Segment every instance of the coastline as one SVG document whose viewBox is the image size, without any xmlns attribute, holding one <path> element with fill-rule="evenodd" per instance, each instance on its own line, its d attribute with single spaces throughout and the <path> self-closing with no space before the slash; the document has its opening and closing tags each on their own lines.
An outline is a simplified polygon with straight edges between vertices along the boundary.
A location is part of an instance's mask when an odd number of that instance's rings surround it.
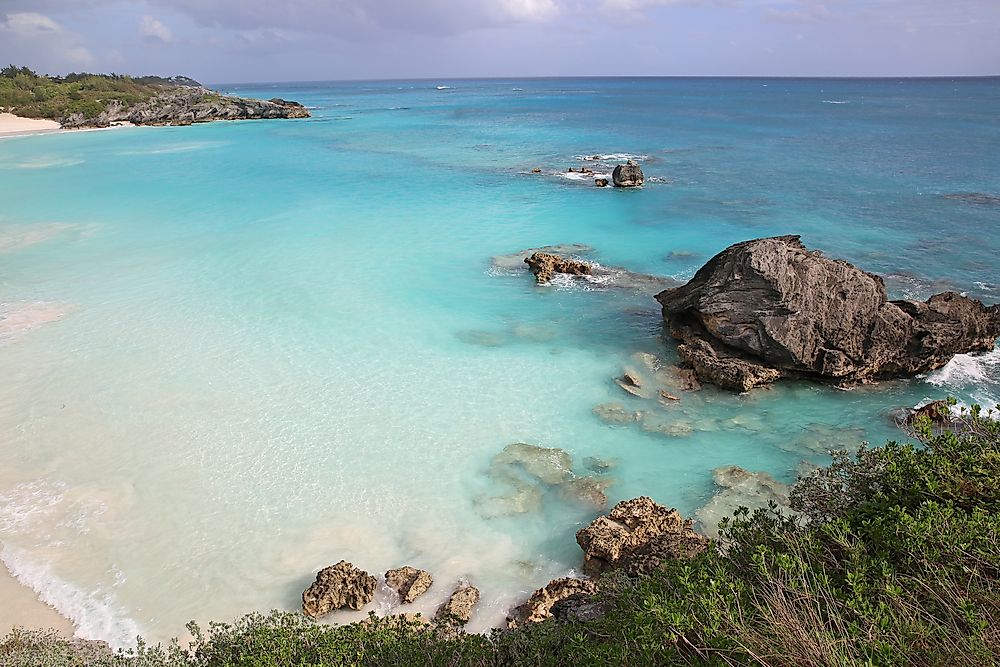
<svg viewBox="0 0 1000 667">
<path fill-rule="evenodd" d="M 0 138 L 52 133 L 62 131 L 61 125 L 53 120 L 24 118 L 7 112 L 0 113 Z"/>
<path fill-rule="evenodd" d="M 0 637 L 4 637 L 16 627 L 34 630 L 47 630 L 52 629 L 67 637 L 73 637 L 76 629 L 72 622 L 60 614 L 52 607 L 40 600 L 34 591 L 17 580 L 4 565 L 0 565 L 0 600 L 4 600 L 0 607 Z"/>
</svg>

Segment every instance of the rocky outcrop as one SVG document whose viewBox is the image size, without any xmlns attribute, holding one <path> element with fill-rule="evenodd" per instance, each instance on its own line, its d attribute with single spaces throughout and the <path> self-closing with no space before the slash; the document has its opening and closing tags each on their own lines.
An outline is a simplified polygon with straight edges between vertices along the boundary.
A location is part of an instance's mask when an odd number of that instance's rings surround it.
<svg viewBox="0 0 1000 667">
<path fill-rule="evenodd" d="M 673 336 L 681 341 L 679 353 L 703 381 L 742 391 L 788 376 L 830 380 L 845 385 L 924 372 L 945 365 L 955 354 L 991 350 L 1000 334 L 1000 306 L 989 307 L 950 291 L 936 295 L 925 301 L 889 301 L 882 279 L 841 260 L 830 259 L 806 248 L 797 235 L 753 240 L 737 244 L 712 258 L 686 285 L 656 295 Z"/>
<path fill-rule="evenodd" d="M 528 600 L 512 610 L 507 617 L 507 627 L 513 629 L 527 623 L 536 623 L 552 617 L 551 608 L 559 602 L 575 595 L 589 596 L 597 591 L 597 583 L 593 580 L 570 578 L 560 578 L 552 581 L 544 587 L 535 591 Z"/>
<path fill-rule="evenodd" d="M 607 187 L 609 183 L 608 179 L 603 177 L 601 178 L 595 178 L 595 186 L 598 187 Z"/>
<path fill-rule="evenodd" d="M 586 280 L 590 288 L 608 288 L 627 289 L 654 294 L 666 288 L 677 286 L 679 281 L 669 278 L 635 272 L 622 268 L 578 260 L 577 257 L 594 253 L 594 248 L 580 244 L 562 244 L 522 250 L 516 253 L 494 256 L 491 261 L 494 270 L 506 273 L 523 270 L 526 264 L 530 265 L 529 259 L 537 253 L 553 255 L 558 259 L 576 263 L 589 267 L 589 273 L 577 273 L 581 280 Z M 555 272 L 548 274 L 547 279 L 550 281 Z M 536 274 L 536 282 L 543 283 Z"/>
<path fill-rule="evenodd" d="M 401 603 L 410 603 L 429 589 L 433 582 L 433 578 L 427 571 L 409 566 L 390 570 L 385 573 L 386 584 L 398 593 Z"/>
<path fill-rule="evenodd" d="M 536 252 L 524 260 L 534 275 L 538 284 L 548 284 L 556 273 L 572 275 L 591 275 L 591 266 L 587 263 L 546 253 Z"/>
<path fill-rule="evenodd" d="M 584 571 L 593 577 L 609 569 L 623 569 L 630 573 L 648 572 L 666 559 L 691 557 L 707 549 L 708 539 L 694 532 L 692 521 L 684 519 L 677 510 L 664 507 L 648 497 L 643 496 L 618 503 L 608 515 L 599 517 L 577 533 L 576 540 L 585 553 Z"/>
<path fill-rule="evenodd" d="M 310 116 L 308 110 L 299 103 L 276 98 L 269 100 L 260 100 L 221 95 L 205 88 L 182 86 L 166 89 L 160 94 L 148 100 L 131 105 L 116 101 L 109 102 L 103 111 L 95 116 L 87 116 L 78 112 L 59 119 L 64 128 L 99 127 L 108 127 L 115 124 L 130 123 L 137 125 L 184 125 L 221 120 L 273 119 L 306 118 Z"/>
<path fill-rule="evenodd" d="M 456 589 L 445 603 L 440 607 L 435 615 L 435 620 L 451 624 L 464 625 L 470 621 L 473 609 L 480 600 L 480 590 L 470 585 L 461 585 Z"/>
<path fill-rule="evenodd" d="M 617 165 L 614 169 L 612 175 L 612 180 L 615 187 L 637 187 L 643 185 L 644 181 L 644 175 L 641 168 L 635 161 L 629 160 L 625 165 Z"/>
<path fill-rule="evenodd" d="M 321 617 L 337 609 L 348 608 L 358 611 L 373 599 L 377 583 L 376 578 L 355 567 L 349 562 L 343 560 L 334 565 L 320 570 L 315 581 L 302 594 L 302 606 L 304 614 L 313 618 Z"/>
</svg>

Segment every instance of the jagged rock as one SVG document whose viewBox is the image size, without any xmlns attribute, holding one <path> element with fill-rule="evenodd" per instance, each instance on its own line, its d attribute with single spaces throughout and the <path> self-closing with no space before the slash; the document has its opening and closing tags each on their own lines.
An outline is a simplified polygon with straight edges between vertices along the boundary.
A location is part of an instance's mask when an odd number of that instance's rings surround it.
<svg viewBox="0 0 1000 667">
<path fill-rule="evenodd" d="M 696 511 L 695 515 L 705 531 L 713 537 L 717 535 L 719 522 L 725 517 L 732 517 L 736 509 L 741 506 L 751 509 L 766 508 L 772 503 L 786 509 L 789 504 L 789 485 L 778 482 L 769 474 L 762 472 L 750 472 L 738 466 L 725 466 L 713 470 L 713 479 L 719 490 L 705 506 Z"/>
<path fill-rule="evenodd" d="M 536 278 L 537 284 L 546 284 L 550 282 L 555 273 L 560 273 L 579 276 L 591 274 L 591 268 L 589 264 L 576 260 L 569 259 L 546 253 L 536 252 L 524 260 Z"/>
<path fill-rule="evenodd" d="M 616 166 L 613 171 L 612 178 L 615 187 L 634 187 L 641 186 L 644 181 L 644 175 L 641 168 L 636 162 L 630 160 L 625 164 Z"/>
<path fill-rule="evenodd" d="M 435 620 L 464 625 L 471 619 L 472 611 L 480 599 L 480 590 L 470 585 L 460 585 L 449 598 L 438 610 L 435 616 Z"/>
<path fill-rule="evenodd" d="M 618 425 L 641 421 L 645 413 L 640 411 L 628 410 L 622 403 L 605 403 L 594 407 L 591 412 L 607 423 Z"/>
<path fill-rule="evenodd" d="M 401 603 L 410 603 L 429 589 L 433 582 L 433 578 L 427 571 L 408 566 L 390 570 L 385 573 L 386 584 L 398 593 Z"/>
<path fill-rule="evenodd" d="M 948 402 L 944 400 L 936 400 L 927 403 L 919 407 L 902 411 L 902 425 L 911 426 L 920 418 L 925 417 L 930 420 L 931 424 L 938 427 L 948 427 L 956 424 L 956 418 L 952 413 Z"/>
<path fill-rule="evenodd" d="M 373 600 L 377 582 L 376 578 L 355 567 L 349 562 L 343 560 L 334 565 L 323 569 L 318 572 L 315 582 L 304 591 L 302 596 L 303 612 L 308 616 L 316 618 L 326 615 L 332 611 L 346 607 L 357 611 Z"/>
<path fill-rule="evenodd" d="M 645 496 L 619 502 L 607 516 L 598 517 L 587 527 L 577 533 L 576 540 L 585 553 L 584 571 L 593 577 L 609 569 L 624 567 L 627 571 L 651 569 L 655 563 L 671 557 L 681 558 L 688 557 L 705 549 L 708 543 L 707 538 L 694 532 L 691 521 L 683 519 L 677 510 L 664 507 Z M 656 544 L 650 544 L 656 538 Z"/>
<path fill-rule="evenodd" d="M 883 280 L 844 261 L 830 259 L 805 248 L 797 235 L 753 240 L 736 244 L 711 259 L 686 285 L 657 294 L 673 336 L 684 342 L 677 348 L 682 359 L 691 365 L 701 380 L 742 391 L 786 377 L 808 377 L 850 384 L 923 372 L 940 367 L 958 353 L 992 350 L 1000 333 L 1000 306 L 989 307 L 950 291 L 933 296 L 926 302 L 888 300 Z"/>
<path fill-rule="evenodd" d="M 546 484 L 553 485 L 561 484 L 572 477 L 572 457 L 562 449 L 541 447 L 524 443 L 515 443 L 507 446 L 493 458 L 493 467 L 504 466 L 515 466 L 521 468 L 529 475 Z"/>
<path fill-rule="evenodd" d="M 643 383 L 640 375 L 635 371 L 631 369 L 626 369 L 622 377 L 615 379 L 615 383 L 625 391 L 630 394 L 637 397 L 644 397 L 646 393 L 642 391 Z"/>
<path fill-rule="evenodd" d="M 507 255 L 499 255 L 491 258 L 491 264 L 494 269 L 509 271 L 524 270 L 527 258 L 538 252 L 567 256 L 578 256 L 592 254 L 595 249 L 590 246 L 582 244 L 560 244 L 527 249 Z"/>
<path fill-rule="evenodd" d="M 608 613 L 609 609 L 606 603 L 592 594 L 584 593 L 576 593 L 555 602 L 550 609 L 551 616 L 562 622 L 572 621 L 581 622 L 595 621 L 603 617 Z"/>
<path fill-rule="evenodd" d="M 588 580 L 572 578 L 562 578 L 551 581 L 544 587 L 535 591 L 528 600 L 512 610 L 507 617 L 507 627 L 513 629 L 527 623 L 537 623 L 552 617 L 551 609 L 558 602 L 579 594 L 589 596 L 597 591 L 597 583 L 592 580 Z"/>
<path fill-rule="evenodd" d="M 666 288 L 678 285 L 678 281 L 671 278 L 633 272 L 623 268 L 592 263 L 588 265 L 590 270 L 587 280 L 591 287 L 625 289 L 654 294 Z M 587 265 L 571 257 L 594 253 L 594 247 L 578 244 L 563 244 L 529 249 L 507 255 L 494 256 L 491 261 L 492 267 L 497 270 L 507 272 L 523 269 L 533 255 L 540 253 L 548 255 L 554 255 L 561 259 Z M 540 282 L 536 275 L 536 281 Z"/>
<path fill-rule="evenodd" d="M 692 369 L 674 367 L 674 372 L 681 385 L 682 390 L 687 391 L 697 391 L 701 390 L 702 386 L 699 380 L 696 372 Z"/>
<path fill-rule="evenodd" d="M 598 187 L 607 187 L 609 183 L 608 179 L 606 178 L 596 178 L 595 181 L 595 186 Z"/>
</svg>

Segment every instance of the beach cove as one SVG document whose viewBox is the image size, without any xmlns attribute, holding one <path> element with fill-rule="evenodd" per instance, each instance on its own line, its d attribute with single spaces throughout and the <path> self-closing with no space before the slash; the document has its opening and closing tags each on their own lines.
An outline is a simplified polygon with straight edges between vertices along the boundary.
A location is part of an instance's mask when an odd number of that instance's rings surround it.
<svg viewBox="0 0 1000 667">
<path fill-rule="evenodd" d="M 797 233 L 810 245 L 883 276 L 892 297 L 923 298 L 948 288 L 992 304 L 997 298 L 1000 161 L 994 153 L 1000 97 L 992 80 L 879 80 L 569 79 L 356 83 L 222 89 L 243 97 L 298 99 L 314 118 L 15 138 L 0 142 L 0 370 L 0 542 L 5 565 L 77 625 L 80 635 L 126 647 L 138 632 L 159 641 L 177 635 L 188 619 L 229 618 L 251 610 L 294 609 L 316 570 L 345 558 L 373 573 L 412 563 L 433 572 L 436 583 L 421 604 L 430 611 L 466 578 L 484 592 L 470 630 L 493 628 L 525 594 L 581 565 L 572 535 L 599 511 L 545 486 L 532 503 L 520 506 L 494 472 L 493 459 L 512 442 L 565 450 L 577 475 L 605 480 L 609 504 L 644 493 L 691 516 L 716 496 L 712 470 L 734 464 L 790 483 L 804 466 L 827 462 L 826 450 L 900 437 L 890 413 L 945 394 L 989 406 L 1000 398 L 1000 352 L 960 357 L 927 377 L 844 390 L 794 381 L 740 395 L 705 387 L 664 410 L 664 429 L 606 423 L 593 408 L 632 400 L 614 381 L 640 352 L 677 362 L 651 294 L 560 278 L 540 288 L 528 272 L 492 259 L 542 245 L 576 243 L 587 260 L 681 282 L 728 244 L 762 236 Z M 570 167 L 604 171 L 629 158 L 641 164 L 648 180 L 640 191 L 598 188 Z M 391 598 L 380 591 L 371 609 L 389 611 Z M 611 120 L 620 108 L 630 111 L 628 123 Z"/>
</svg>

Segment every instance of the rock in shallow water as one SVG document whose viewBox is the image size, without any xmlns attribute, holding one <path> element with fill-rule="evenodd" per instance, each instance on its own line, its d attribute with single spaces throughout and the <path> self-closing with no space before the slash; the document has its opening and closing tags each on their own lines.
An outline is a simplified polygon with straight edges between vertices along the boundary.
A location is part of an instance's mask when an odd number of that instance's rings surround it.
<svg viewBox="0 0 1000 667">
<path fill-rule="evenodd" d="M 480 590 L 470 585 L 461 585 L 456 589 L 445 603 L 440 607 L 435 615 L 435 619 L 442 621 L 463 625 L 471 619 L 472 611 L 480 599 Z"/>
<path fill-rule="evenodd" d="M 349 562 L 342 560 L 335 565 L 323 569 L 318 572 L 315 582 L 304 591 L 302 596 L 303 612 L 308 616 L 315 618 L 323 616 L 335 610 L 347 607 L 354 610 L 359 610 L 373 600 L 377 582 L 376 578 L 355 567 Z"/>
<path fill-rule="evenodd" d="M 992 350 L 1000 331 L 1000 306 L 989 307 L 950 291 L 933 296 L 927 301 L 889 301 L 882 279 L 840 260 L 833 260 L 805 248 L 797 235 L 753 240 L 736 244 L 711 259 L 688 284 L 656 295 L 673 335 L 682 341 L 678 352 L 703 381 L 742 391 L 786 377 L 826 379 L 846 384 L 910 375 L 941 367 L 957 353 Z"/>
<path fill-rule="evenodd" d="M 683 519 L 678 511 L 659 504 L 648 497 L 643 496 L 618 503 L 608 515 L 599 517 L 575 535 L 577 542 L 584 551 L 584 571 L 593 577 L 609 569 L 622 568 L 631 573 L 647 572 L 666 559 L 691 557 L 707 548 L 708 538 L 694 532 L 692 521 Z"/>
<path fill-rule="evenodd" d="M 581 276 L 582 275 L 591 275 L 591 266 L 587 263 L 546 253 L 536 252 L 524 260 L 534 275 L 538 284 L 548 284 L 556 273 Z"/>
<path fill-rule="evenodd" d="M 630 160 L 625 164 L 616 166 L 613 171 L 612 178 L 615 187 L 637 187 L 643 185 L 644 181 L 644 175 L 641 168 L 636 162 Z"/>
<path fill-rule="evenodd" d="M 527 623 L 536 623 L 552 617 L 551 608 L 559 602 L 575 595 L 591 595 L 597 591 L 597 583 L 592 580 L 571 578 L 567 577 L 551 581 L 544 587 L 535 591 L 528 600 L 512 610 L 507 617 L 507 628 L 514 629 Z"/>
<path fill-rule="evenodd" d="M 433 582 L 431 575 L 426 571 L 409 566 L 390 570 L 385 573 L 386 584 L 398 593 L 401 603 L 410 603 L 429 589 Z"/>
<path fill-rule="evenodd" d="M 704 530 L 713 537 L 717 536 L 719 523 L 725 517 L 732 517 L 738 507 L 746 507 L 750 509 L 767 508 L 772 502 L 781 508 L 788 509 L 789 499 L 789 486 L 775 480 L 771 475 L 761 472 L 750 472 L 738 466 L 725 466 L 713 470 L 713 479 L 719 490 L 707 504 L 695 513 Z"/>
</svg>

